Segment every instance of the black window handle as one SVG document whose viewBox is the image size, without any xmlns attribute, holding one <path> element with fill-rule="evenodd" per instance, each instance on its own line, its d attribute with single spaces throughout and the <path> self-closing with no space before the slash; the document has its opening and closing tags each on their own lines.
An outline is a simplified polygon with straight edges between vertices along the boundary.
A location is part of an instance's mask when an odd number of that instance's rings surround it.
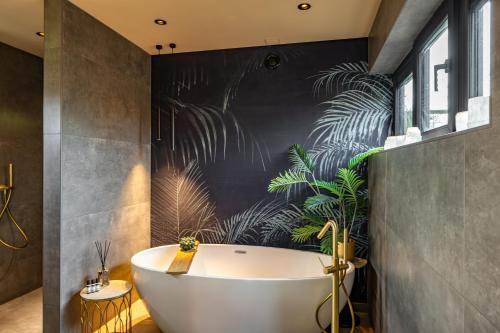
<svg viewBox="0 0 500 333">
<path fill-rule="evenodd" d="M 446 72 L 444 73 L 449 73 L 450 66 L 449 65 L 449 61 L 447 58 L 443 64 L 439 64 L 434 66 L 434 88 L 435 92 L 438 92 L 438 72 L 439 70 L 443 70 Z"/>
</svg>

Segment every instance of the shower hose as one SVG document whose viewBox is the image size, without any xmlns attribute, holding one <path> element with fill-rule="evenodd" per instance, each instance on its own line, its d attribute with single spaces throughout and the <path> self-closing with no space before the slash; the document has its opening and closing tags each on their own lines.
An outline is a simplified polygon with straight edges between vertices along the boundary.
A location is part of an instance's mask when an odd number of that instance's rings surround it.
<svg viewBox="0 0 500 333">
<path fill-rule="evenodd" d="M 351 322 L 352 322 L 351 326 L 350 333 L 354 333 L 355 329 L 355 318 L 353 306 L 351 300 L 350 302 L 349 294 L 346 287 L 345 288 L 344 279 L 347 273 L 344 271 L 342 271 L 341 281 L 340 282 L 339 287 L 342 287 L 342 289 L 346 297 L 346 298 L 349 308 L 351 316 Z M 327 303 L 332 297 L 333 293 L 330 293 L 319 305 L 316 310 L 316 321 L 321 330 L 321 333 L 327 333 L 326 328 L 321 325 L 319 318 L 319 312 L 323 305 Z"/>
<path fill-rule="evenodd" d="M 27 247 L 29 243 L 29 239 L 24 231 L 16 221 L 11 212 L 9 206 L 11 199 L 12 195 L 12 191 L 13 191 L 11 187 L 4 187 L 2 193 L 3 191 L 3 206 L 0 212 L 0 224 L 5 215 L 15 227 L 18 231 L 24 240 L 23 244 L 18 246 L 13 244 L 11 244 L 1 238 L 0 239 L 0 243 L 6 247 L 13 250 L 19 250 Z"/>
</svg>

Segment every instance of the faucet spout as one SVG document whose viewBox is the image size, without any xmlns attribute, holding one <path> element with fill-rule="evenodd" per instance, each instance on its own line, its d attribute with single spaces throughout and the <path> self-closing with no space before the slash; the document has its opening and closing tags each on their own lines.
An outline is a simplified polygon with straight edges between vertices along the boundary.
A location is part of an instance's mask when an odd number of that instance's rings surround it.
<svg viewBox="0 0 500 333">
<path fill-rule="evenodd" d="M 331 228 L 334 233 L 337 233 L 338 231 L 338 226 L 336 222 L 331 220 L 326 222 L 322 229 L 317 236 L 318 239 L 322 239 L 326 234 L 330 228 Z"/>
</svg>

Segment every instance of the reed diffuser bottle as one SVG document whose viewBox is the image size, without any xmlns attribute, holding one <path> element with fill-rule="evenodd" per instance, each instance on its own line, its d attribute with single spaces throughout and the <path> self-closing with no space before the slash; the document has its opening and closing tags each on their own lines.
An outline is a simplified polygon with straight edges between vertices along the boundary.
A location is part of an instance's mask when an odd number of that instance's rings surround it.
<svg viewBox="0 0 500 333">
<path fill-rule="evenodd" d="M 98 270 L 98 278 L 99 282 L 102 286 L 106 286 L 109 285 L 110 275 L 109 269 L 107 268 L 106 263 L 107 257 L 108 255 L 111 242 L 109 242 L 106 240 L 103 247 L 102 241 L 101 243 L 97 241 L 95 243 L 101 264 L 101 266 Z"/>
</svg>

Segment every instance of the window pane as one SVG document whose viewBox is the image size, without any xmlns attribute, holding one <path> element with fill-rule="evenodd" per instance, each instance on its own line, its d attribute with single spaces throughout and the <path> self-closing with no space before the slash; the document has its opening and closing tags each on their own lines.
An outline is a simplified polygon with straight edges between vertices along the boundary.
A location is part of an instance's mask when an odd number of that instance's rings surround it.
<svg viewBox="0 0 500 333">
<path fill-rule="evenodd" d="M 413 124 L 413 79 L 411 75 L 408 78 L 404 80 L 402 84 L 398 88 L 398 110 L 400 119 L 399 130 L 400 134 L 405 134 L 408 127 L 411 127 Z"/>
<path fill-rule="evenodd" d="M 490 96 L 490 84 L 491 80 L 490 73 L 491 68 L 490 64 L 491 60 L 491 1 L 488 1 L 475 11 L 475 16 L 473 28 L 474 29 L 473 33 L 476 39 L 474 44 L 476 57 L 475 64 L 476 77 L 477 91 L 475 95 L 482 96 Z"/>
<path fill-rule="evenodd" d="M 448 31 L 446 23 L 433 38 L 430 43 L 423 51 L 421 55 L 422 87 L 422 121 L 423 131 L 426 131 L 443 126 L 448 125 Z"/>
</svg>

